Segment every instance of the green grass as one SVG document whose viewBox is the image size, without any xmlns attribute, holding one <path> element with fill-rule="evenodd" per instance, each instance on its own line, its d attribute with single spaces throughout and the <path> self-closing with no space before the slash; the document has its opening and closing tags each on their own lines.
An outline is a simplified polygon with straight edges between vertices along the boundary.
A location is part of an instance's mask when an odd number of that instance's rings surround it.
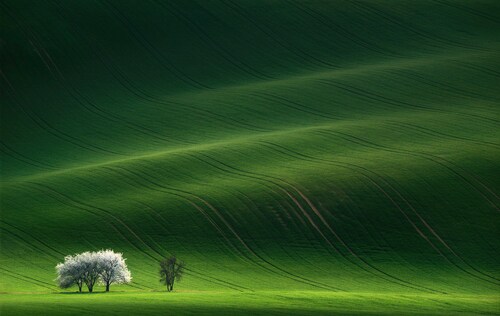
<svg viewBox="0 0 500 316">
<path fill-rule="evenodd" d="M 213 1 L 39 1 L 15 0 L 0 3 L 1 72 L 0 119 L 0 241 L 0 314 L 91 314 L 106 307 L 117 313 L 153 313 L 159 309 L 198 314 L 268 313 L 500 314 L 499 161 L 500 5 L 495 1 L 323 1 L 319 0 Z M 54 282 L 55 266 L 67 254 L 105 248 L 123 252 L 133 275 L 133 284 L 110 287 L 116 293 L 92 295 L 59 294 Z M 174 253 L 188 264 L 188 270 L 176 293 L 163 293 L 156 268 L 161 257 Z"/>
<path fill-rule="evenodd" d="M 271 313 L 278 315 L 357 315 L 361 314 L 372 315 L 386 314 L 399 315 L 462 315 L 493 314 L 497 311 L 498 303 L 495 296 L 477 295 L 407 295 L 391 293 L 337 293 L 317 291 L 269 291 L 236 293 L 216 292 L 212 291 L 202 292 L 193 292 L 161 293 L 156 292 L 104 293 L 82 294 L 67 293 L 51 294 L 28 294 L 18 295 L 8 294 L 1 297 L 2 311 L 8 314 L 12 312 L 27 314 L 65 315 L 69 314 L 80 315 L 84 313 L 105 313 L 109 315 L 137 314 L 146 315 L 156 315 L 160 313 L 210 315 L 267 315 Z"/>
</svg>

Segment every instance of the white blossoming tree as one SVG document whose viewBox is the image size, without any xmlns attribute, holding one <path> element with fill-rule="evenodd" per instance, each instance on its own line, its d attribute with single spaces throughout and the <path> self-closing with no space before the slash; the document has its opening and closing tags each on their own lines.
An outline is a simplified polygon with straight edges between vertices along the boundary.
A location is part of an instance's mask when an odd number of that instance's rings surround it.
<svg viewBox="0 0 500 316">
<path fill-rule="evenodd" d="M 103 250 L 96 252 L 86 252 L 72 256 L 66 256 L 64 262 L 57 264 L 56 268 L 57 276 L 56 281 L 59 286 L 64 289 L 69 288 L 74 285 L 78 286 L 79 292 L 81 292 L 84 283 L 87 287 L 89 292 L 93 292 L 96 281 L 106 286 L 106 291 L 109 291 L 110 286 L 113 282 L 117 284 L 124 283 L 129 283 L 131 280 L 131 276 L 124 259 L 121 253 L 116 253 L 111 250 Z"/>
<path fill-rule="evenodd" d="M 74 285 L 78 285 L 79 292 L 82 292 L 82 288 L 84 281 L 84 268 L 83 266 L 76 256 L 66 256 L 64 262 L 57 264 L 56 269 L 58 276 L 56 280 L 60 288 L 67 289 Z"/>
<path fill-rule="evenodd" d="M 96 284 L 100 275 L 99 270 L 97 256 L 95 252 L 86 252 L 79 254 L 75 255 L 76 260 L 79 261 L 82 266 L 83 272 L 83 280 L 87 287 L 89 292 L 93 292 L 94 285 Z"/>
<path fill-rule="evenodd" d="M 131 274 L 126 265 L 125 260 L 122 256 L 122 253 L 116 253 L 111 250 L 103 250 L 96 253 L 96 259 L 98 264 L 98 268 L 100 277 L 100 282 L 106 286 L 106 291 L 109 292 L 110 285 L 113 283 L 119 284 L 128 283 L 131 281 Z"/>
</svg>

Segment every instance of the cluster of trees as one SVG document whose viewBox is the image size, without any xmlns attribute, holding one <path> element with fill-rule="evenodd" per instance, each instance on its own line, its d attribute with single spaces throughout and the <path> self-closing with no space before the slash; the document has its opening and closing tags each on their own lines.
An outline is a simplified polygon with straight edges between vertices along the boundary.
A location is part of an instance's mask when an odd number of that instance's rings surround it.
<svg viewBox="0 0 500 316">
<path fill-rule="evenodd" d="M 64 262 L 57 264 L 56 268 L 57 276 L 56 281 L 60 288 L 66 289 L 76 285 L 81 293 L 84 283 L 87 287 L 89 292 L 93 292 L 95 284 L 99 283 L 105 286 L 108 293 L 111 284 L 122 284 L 131 282 L 131 274 L 121 253 L 116 253 L 112 250 L 103 250 L 95 252 L 85 252 L 78 254 L 66 256 Z M 175 281 L 181 281 L 185 267 L 185 263 L 174 256 L 171 256 L 160 261 L 160 280 L 167 288 L 168 293 L 173 290 Z"/>
<path fill-rule="evenodd" d="M 57 277 L 56 281 L 61 288 L 65 289 L 77 285 L 80 293 L 84 283 L 87 287 L 89 292 L 93 292 L 94 285 L 98 282 L 106 286 L 106 291 L 109 291 L 110 286 L 113 282 L 117 284 L 124 283 L 129 283 L 131 280 L 131 274 L 121 253 L 116 253 L 111 250 L 103 250 L 95 252 L 85 252 L 78 254 L 66 256 L 63 263 L 59 263 L 56 267 Z"/>
</svg>

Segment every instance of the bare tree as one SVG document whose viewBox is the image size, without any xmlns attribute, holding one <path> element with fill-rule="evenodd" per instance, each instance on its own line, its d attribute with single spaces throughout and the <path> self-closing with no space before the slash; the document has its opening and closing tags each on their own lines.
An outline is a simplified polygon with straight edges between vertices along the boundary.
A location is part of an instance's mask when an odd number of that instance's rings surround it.
<svg viewBox="0 0 500 316">
<path fill-rule="evenodd" d="M 166 285 L 168 292 L 172 291 L 174 286 L 175 281 L 180 281 L 182 278 L 184 272 L 185 264 L 183 261 L 178 260 L 175 256 L 171 256 L 171 257 L 163 259 L 160 263 L 160 282 Z"/>
<path fill-rule="evenodd" d="M 121 253 L 116 253 L 111 250 L 101 250 L 95 254 L 97 262 L 100 279 L 100 282 L 106 286 L 106 292 L 109 292 L 110 285 L 113 283 L 129 283 L 131 280 L 131 275 L 128 269 L 124 259 Z"/>
</svg>

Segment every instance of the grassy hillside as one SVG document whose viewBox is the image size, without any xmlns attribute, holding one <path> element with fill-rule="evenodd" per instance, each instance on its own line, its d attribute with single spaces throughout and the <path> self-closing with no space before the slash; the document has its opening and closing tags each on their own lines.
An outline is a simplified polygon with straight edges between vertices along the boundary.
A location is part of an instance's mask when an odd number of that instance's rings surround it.
<svg viewBox="0 0 500 316">
<path fill-rule="evenodd" d="M 193 313 L 271 312 L 407 313 L 496 313 L 500 304 L 499 181 L 500 4 L 495 1 L 307 1 L 303 0 L 131 1 L 18 1 L 0 2 L 1 100 L 0 128 L 1 192 L 0 307 L 6 315 L 43 310 L 47 313 L 72 313 L 85 301 L 88 313 L 106 306 L 121 306 L 123 312 L 155 312 L 149 306 Z M 112 286 L 113 296 L 60 296 L 54 282 L 54 267 L 66 254 L 106 248 L 125 253 L 134 280 L 129 286 Z M 162 300 L 157 272 L 157 260 L 172 253 L 187 262 L 188 270 L 171 307 Z"/>
</svg>

